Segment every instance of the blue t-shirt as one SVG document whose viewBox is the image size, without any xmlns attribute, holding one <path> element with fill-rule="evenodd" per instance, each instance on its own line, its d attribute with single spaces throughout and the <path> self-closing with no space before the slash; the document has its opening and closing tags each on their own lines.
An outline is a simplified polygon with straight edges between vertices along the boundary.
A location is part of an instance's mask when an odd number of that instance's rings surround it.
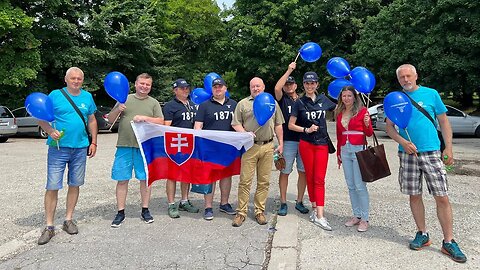
<svg viewBox="0 0 480 270">
<path fill-rule="evenodd" d="M 52 125 L 55 129 L 63 133 L 63 135 L 59 141 L 59 147 L 81 148 L 88 147 L 89 143 L 86 129 L 83 121 L 67 99 L 59 90 L 53 90 L 49 95 L 49 96 L 53 103 L 54 113 L 55 119 Z M 65 91 L 76 105 L 82 114 L 88 127 L 88 116 L 92 115 L 97 109 L 91 94 L 81 88 L 80 94 L 76 96 L 71 95 L 65 87 Z M 47 140 L 47 145 L 56 146 L 56 142 L 49 136 Z"/>
<path fill-rule="evenodd" d="M 411 140 L 417 148 L 417 152 L 423 152 L 440 150 L 440 142 L 438 138 L 436 126 L 438 126 L 437 120 L 435 125 L 421 112 L 416 107 L 412 105 L 412 116 L 406 129 Z M 419 88 L 412 92 L 404 92 L 414 100 L 436 120 L 436 116 L 447 112 L 447 109 L 436 90 L 428 87 L 419 86 Z M 410 140 L 404 129 L 399 129 L 400 135 L 407 140 Z M 403 146 L 399 145 L 399 151 L 404 152 Z"/>
<path fill-rule="evenodd" d="M 297 117 L 297 125 L 308 128 L 313 124 L 317 125 L 319 127 L 317 131 L 308 134 L 306 133 L 300 133 L 300 140 L 306 141 L 315 145 L 326 145 L 328 142 L 327 138 L 326 111 L 332 111 L 336 106 L 336 104 L 323 94 L 317 95 L 316 101 L 312 101 L 312 99 L 306 96 L 300 98 L 296 101 L 292 110 L 291 116 Z"/>
<path fill-rule="evenodd" d="M 236 106 L 237 102 L 232 99 L 226 98 L 223 104 L 221 104 L 212 98 L 200 104 L 198 110 L 196 114 L 195 121 L 202 122 L 203 124 L 203 129 L 208 130 L 234 131 L 231 123 Z"/>
</svg>

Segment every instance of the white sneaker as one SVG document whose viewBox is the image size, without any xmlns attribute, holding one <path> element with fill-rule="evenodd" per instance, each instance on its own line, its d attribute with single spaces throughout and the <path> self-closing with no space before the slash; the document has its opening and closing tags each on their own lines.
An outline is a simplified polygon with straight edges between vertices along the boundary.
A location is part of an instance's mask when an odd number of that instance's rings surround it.
<svg viewBox="0 0 480 270">
<path fill-rule="evenodd" d="M 315 216 L 313 223 L 318 226 L 325 230 L 330 231 L 332 231 L 332 229 L 325 217 L 319 218 L 318 218 Z"/>
<path fill-rule="evenodd" d="M 309 217 L 311 222 L 315 222 L 314 221 L 316 217 L 317 213 L 315 209 L 312 209 L 312 211 Z"/>
</svg>

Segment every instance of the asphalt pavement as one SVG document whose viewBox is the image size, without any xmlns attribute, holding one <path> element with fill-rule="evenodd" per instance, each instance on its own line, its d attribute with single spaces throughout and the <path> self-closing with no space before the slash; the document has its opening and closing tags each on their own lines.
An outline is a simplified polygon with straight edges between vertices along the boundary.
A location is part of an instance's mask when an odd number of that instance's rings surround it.
<svg viewBox="0 0 480 270">
<path fill-rule="evenodd" d="M 434 201 L 428 194 L 424 195 L 428 228 L 433 244 L 421 251 L 408 250 L 408 242 L 415 234 L 415 225 L 409 209 L 408 197 L 400 193 L 397 180 L 398 162 L 395 143 L 381 132 L 378 140 L 385 145 L 392 175 L 369 185 L 371 206 L 369 231 L 362 233 L 343 225 L 351 214 L 347 190 L 342 170 L 337 168 L 335 156 L 331 154 L 327 173 L 326 216 L 333 228 L 331 232 L 324 231 L 309 221 L 308 216 L 301 214 L 294 209 L 297 173 L 290 175 L 288 195 L 289 211 L 288 216 L 282 217 L 275 215 L 278 204 L 278 171 L 273 171 L 267 208 L 268 225 L 258 225 L 252 215 L 254 182 L 249 215 L 244 225 L 236 229 L 230 225 L 233 217 L 218 211 L 218 194 L 215 195 L 214 211 L 215 217 L 212 221 L 203 220 L 202 212 L 195 214 L 182 212 L 179 219 L 168 218 L 164 181 L 154 182 L 150 210 L 155 219 L 155 223 L 147 224 L 140 220 L 140 201 L 138 181 L 131 181 L 127 201 L 126 220 L 120 228 L 111 228 L 110 224 L 116 212 L 115 201 L 115 182 L 110 179 L 110 171 L 115 149 L 116 134 L 102 133 L 99 137 L 98 155 L 87 162 L 86 184 L 81 188 L 79 202 L 74 216 L 80 231 L 78 235 L 69 235 L 60 229 L 65 211 L 65 190 L 61 190 L 56 215 L 57 235 L 46 245 L 38 246 L 36 242 L 43 226 L 43 202 L 46 168 L 46 147 L 43 140 L 32 138 L 12 138 L 6 143 L 0 145 L 1 174 L 0 179 L 2 214 L 3 218 L 0 222 L 0 269 L 242 269 L 434 269 L 480 269 L 480 213 L 480 169 L 477 163 L 480 140 L 475 138 L 454 138 L 454 149 L 457 160 L 454 173 L 449 173 L 450 199 L 454 210 L 454 237 L 468 257 L 467 263 L 458 265 L 440 252 L 442 233 L 436 217 Z M 236 207 L 238 176 L 234 178 L 230 202 Z M 191 202 L 203 209 L 203 195 L 191 194 Z M 177 200 L 181 194 L 177 187 Z M 309 206 L 307 194 L 304 201 Z"/>
</svg>

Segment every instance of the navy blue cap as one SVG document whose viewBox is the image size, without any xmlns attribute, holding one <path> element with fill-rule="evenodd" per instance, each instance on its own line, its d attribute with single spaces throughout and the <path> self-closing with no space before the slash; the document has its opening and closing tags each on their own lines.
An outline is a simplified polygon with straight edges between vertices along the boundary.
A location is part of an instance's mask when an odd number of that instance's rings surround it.
<svg viewBox="0 0 480 270">
<path fill-rule="evenodd" d="M 286 81 L 286 83 L 296 83 L 296 82 L 293 76 L 289 76 Z"/>
<path fill-rule="evenodd" d="M 303 77 L 303 82 L 318 82 L 318 77 L 316 73 L 312 71 L 308 71 L 310 72 L 306 72 Z"/>
<path fill-rule="evenodd" d="M 185 79 L 180 79 L 182 78 L 178 79 L 172 84 L 173 88 L 184 87 L 188 87 L 190 86 Z"/>
<path fill-rule="evenodd" d="M 214 79 L 212 82 L 212 86 L 218 85 L 222 85 L 226 86 L 226 85 L 225 81 L 221 78 L 216 78 L 218 79 Z"/>
</svg>

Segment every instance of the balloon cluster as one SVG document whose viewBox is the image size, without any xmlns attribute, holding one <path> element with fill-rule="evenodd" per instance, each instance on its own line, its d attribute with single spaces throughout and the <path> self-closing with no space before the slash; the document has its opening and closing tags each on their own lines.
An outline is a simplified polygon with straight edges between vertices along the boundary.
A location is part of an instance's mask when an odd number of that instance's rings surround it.
<svg viewBox="0 0 480 270">
<path fill-rule="evenodd" d="M 363 67 L 355 67 L 352 71 L 348 62 L 344 59 L 340 57 L 332 57 L 327 63 L 327 69 L 328 73 L 336 79 L 329 84 L 328 88 L 328 92 L 331 97 L 337 100 L 342 88 L 349 85 L 353 85 L 355 89 L 362 93 L 367 94 L 371 93 L 375 86 L 376 82 L 375 77 L 372 72 L 367 69 Z"/>
<path fill-rule="evenodd" d="M 191 100 L 196 104 L 198 105 L 207 100 L 210 99 L 213 93 L 213 86 L 212 84 L 215 79 L 220 78 L 221 78 L 221 76 L 214 72 L 212 72 L 207 74 L 204 78 L 204 87 L 202 88 L 197 88 L 193 89 L 190 95 Z M 231 97 L 227 89 L 226 96 L 227 97 Z"/>
</svg>

